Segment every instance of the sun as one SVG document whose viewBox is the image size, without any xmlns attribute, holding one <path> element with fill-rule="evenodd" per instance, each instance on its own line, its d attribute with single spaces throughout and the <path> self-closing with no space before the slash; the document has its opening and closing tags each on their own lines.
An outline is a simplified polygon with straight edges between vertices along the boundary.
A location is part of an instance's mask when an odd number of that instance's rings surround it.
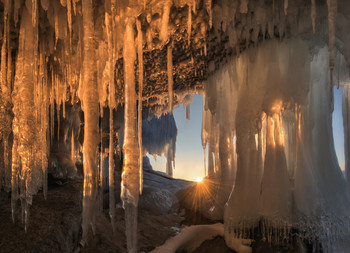
<svg viewBox="0 0 350 253">
<path fill-rule="evenodd" d="M 202 177 L 198 177 L 194 180 L 198 183 L 202 182 L 203 178 Z"/>
</svg>

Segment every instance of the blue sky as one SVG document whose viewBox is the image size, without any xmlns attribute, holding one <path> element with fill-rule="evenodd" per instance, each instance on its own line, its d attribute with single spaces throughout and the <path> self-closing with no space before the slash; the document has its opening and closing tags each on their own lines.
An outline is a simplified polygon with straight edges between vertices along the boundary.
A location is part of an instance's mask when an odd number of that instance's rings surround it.
<svg viewBox="0 0 350 253">
<path fill-rule="evenodd" d="M 204 177 L 204 152 L 201 143 L 202 108 L 203 102 L 202 95 L 195 94 L 190 107 L 190 120 L 186 120 L 186 107 L 180 106 L 173 111 L 178 131 L 176 147 L 175 164 L 175 168 L 173 176 L 176 178 L 183 178 L 189 180 L 194 180 L 198 177 Z M 152 157 L 149 156 L 153 169 L 165 172 L 166 160 L 164 156 L 158 157 L 156 162 Z"/>
<path fill-rule="evenodd" d="M 204 152 L 201 143 L 202 106 L 202 95 L 194 95 L 192 103 L 190 107 L 190 120 L 186 120 L 186 110 L 182 105 L 173 111 L 178 130 L 178 133 L 176 147 L 175 165 L 174 176 L 176 178 L 181 178 L 189 180 L 194 180 L 198 177 L 204 177 Z M 342 90 L 334 88 L 334 102 L 333 123 L 333 131 L 335 147 L 340 167 L 343 171 L 345 166 L 344 153 L 344 137 L 342 113 Z M 156 162 L 151 156 L 150 159 L 153 169 L 163 171 L 165 171 L 166 165 L 166 160 L 164 156 L 158 157 Z"/>
</svg>

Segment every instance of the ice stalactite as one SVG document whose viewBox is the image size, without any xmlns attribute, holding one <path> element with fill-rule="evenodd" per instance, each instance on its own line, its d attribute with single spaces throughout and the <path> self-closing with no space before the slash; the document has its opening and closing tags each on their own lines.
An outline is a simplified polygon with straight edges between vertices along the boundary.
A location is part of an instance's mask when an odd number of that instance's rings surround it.
<svg viewBox="0 0 350 253">
<path fill-rule="evenodd" d="M 159 38 L 163 43 L 166 43 L 168 41 L 169 37 L 168 25 L 169 21 L 170 10 L 172 3 L 170 0 L 166 0 L 165 2 L 164 0 L 164 5 L 163 9 L 162 20 L 160 31 Z"/>
<path fill-rule="evenodd" d="M 87 241 L 88 234 L 90 225 L 94 233 L 94 227 L 95 217 L 98 180 L 97 157 L 99 129 L 99 115 L 98 96 L 96 75 L 95 60 L 94 24 L 93 11 L 91 0 L 82 0 L 83 22 L 83 28 L 84 34 L 83 41 L 84 45 L 83 74 L 84 89 L 83 92 L 83 107 L 85 124 L 84 133 L 83 155 L 84 159 L 84 178 L 83 201 L 83 210 L 82 225 L 83 231 L 81 243 L 84 245 Z"/>
<path fill-rule="evenodd" d="M 206 165 L 206 147 L 208 143 L 208 134 L 209 136 L 208 129 L 208 110 L 205 110 L 205 94 L 203 94 L 203 99 L 202 118 L 202 122 L 201 137 L 202 145 L 204 152 L 204 175 L 209 175 L 207 174 Z M 209 156 L 211 155 L 210 153 Z"/>
<path fill-rule="evenodd" d="M 11 180 L 10 151 L 10 142 L 9 138 L 11 133 L 11 123 L 12 119 L 11 112 L 11 94 L 12 72 L 12 53 L 10 45 L 9 28 L 10 30 L 10 19 L 11 1 L 7 0 L 4 3 L 3 43 L 1 49 L 1 65 L 0 96 L 1 94 L 0 103 L 0 117 L 1 121 L 0 126 L 0 152 L 4 153 L 0 155 L 3 159 L 3 163 L 0 170 L 0 189 L 2 188 L 9 191 L 11 187 Z"/>
<path fill-rule="evenodd" d="M 187 27 L 188 41 L 189 46 L 191 42 L 191 35 L 192 19 L 192 6 L 190 3 L 188 6 L 188 16 Z"/>
<path fill-rule="evenodd" d="M 16 65 L 16 77 L 14 82 L 13 101 L 13 110 L 14 114 L 13 125 L 14 144 L 12 150 L 12 189 L 15 194 L 12 195 L 12 207 L 15 209 L 17 197 L 17 187 L 19 187 L 19 197 L 21 201 L 22 209 L 22 218 L 25 225 L 25 229 L 27 229 L 29 216 L 29 208 L 32 203 L 32 198 L 42 186 L 42 174 L 40 165 L 36 164 L 38 155 L 33 153 L 36 147 L 35 143 L 36 133 L 36 129 L 32 127 L 37 125 L 37 111 L 34 103 L 35 97 L 34 90 L 36 85 L 35 80 L 35 76 L 37 73 L 37 66 L 31 63 L 37 62 L 35 58 L 38 50 L 33 43 L 35 39 L 35 30 L 32 23 L 32 18 L 31 3 L 27 2 L 26 8 L 23 8 L 20 30 L 19 49 Z"/>
<path fill-rule="evenodd" d="M 212 19 L 213 21 L 212 6 L 212 0 L 206 0 L 205 2 L 205 6 L 208 14 L 209 16 L 209 27 L 211 30 L 213 22 Z"/>
<path fill-rule="evenodd" d="M 186 105 L 186 120 L 190 120 L 190 104 L 188 105 Z"/>
<path fill-rule="evenodd" d="M 107 37 L 108 59 L 109 70 L 108 77 L 109 89 L 108 96 L 109 118 L 109 173 L 108 177 L 109 183 L 109 214 L 111 221 L 113 232 L 115 231 L 115 186 L 114 177 L 115 179 L 114 170 L 115 172 L 114 163 L 114 118 L 113 111 L 116 107 L 115 98 L 115 71 L 113 67 L 115 60 L 115 45 L 113 35 L 114 28 L 113 26 L 115 14 L 112 9 L 115 8 L 115 3 L 116 2 L 112 1 L 111 6 L 111 13 L 105 12 L 105 21 Z"/>
<path fill-rule="evenodd" d="M 244 14 L 246 14 L 248 11 L 248 6 L 249 0 L 241 0 L 240 8 L 240 12 Z"/>
<path fill-rule="evenodd" d="M 71 11 L 72 6 L 71 1 L 76 1 L 74 0 L 67 0 L 67 15 L 68 27 L 70 35 L 70 39 L 71 39 L 72 33 L 72 9 Z"/>
<path fill-rule="evenodd" d="M 317 0 L 311 0 L 311 15 L 310 13 L 312 23 L 313 33 L 317 32 L 316 31 L 316 5 L 315 1 Z"/>
<path fill-rule="evenodd" d="M 50 148 L 50 145 L 48 137 L 49 127 L 49 95 L 48 84 L 47 67 L 45 63 L 45 53 L 43 47 L 44 46 L 40 46 L 39 63 L 39 73 L 37 87 L 37 92 L 36 106 L 39 110 L 37 117 L 38 121 L 37 132 L 39 135 L 37 155 L 38 157 L 37 166 L 41 166 L 43 176 L 42 182 L 44 195 L 45 200 L 47 198 L 47 194 L 48 164 L 48 160 Z"/>
<path fill-rule="evenodd" d="M 137 138 L 137 124 L 136 101 L 135 80 L 134 63 L 136 59 L 136 55 L 133 26 L 134 22 L 134 18 L 128 18 L 126 21 L 126 28 L 124 36 L 123 58 L 124 62 L 124 68 L 125 98 L 124 121 L 125 126 L 124 131 L 124 142 L 123 146 L 124 160 L 122 178 L 122 182 L 121 197 L 125 211 L 127 245 L 128 253 L 137 252 L 137 212 L 140 187 L 139 153 Z"/>
<path fill-rule="evenodd" d="M 143 178 L 143 158 L 142 137 L 142 105 L 143 99 L 142 95 L 143 89 L 143 42 L 143 36 L 141 28 L 141 22 L 138 20 L 136 21 L 138 34 L 137 41 L 138 60 L 139 64 L 139 78 L 138 82 L 139 86 L 138 107 L 138 134 L 139 156 L 139 160 L 140 180 L 140 194 L 142 194 Z"/>
<path fill-rule="evenodd" d="M 286 16 L 288 13 L 288 0 L 284 0 L 284 15 Z"/>
<path fill-rule="evenodd" d="M 173 109 L 173 99 L 174 95 L 173 90 L 173 61 L 172 50 L 172 46 L 170 45 L 168 45 L 167 52 L 167 65 L 168 83 L 168 97 L 169 111 L 172 115 Z"/>
<path fill-rule="evenodd" d="M 338 8 L 337 5 L 337 1 L 339 0 L 327 0 L 328 14 L 328 37 L 329 57 L 329 64 L 330 68 L 331 82 L 333 79 L 333 71 L 335 64 L 335 60 L 336 56 L 335 53 L 336 33 L 336 20 Z"/>
</svg>

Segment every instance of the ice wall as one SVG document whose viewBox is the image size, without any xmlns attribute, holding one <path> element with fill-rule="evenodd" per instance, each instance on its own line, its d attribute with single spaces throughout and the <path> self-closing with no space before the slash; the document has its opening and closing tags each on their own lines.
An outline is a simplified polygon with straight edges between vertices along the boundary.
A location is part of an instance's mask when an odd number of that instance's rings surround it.
<svg viewBox="0 0 350 253">
<path fill-rule="evenodd" d="M 286 42 L 270 41 L 256 49 L 250 49 L 233 59 L 223 68 L 209 78 L 205 88 L 205 109 L 203 115 L 202 139 L 219 152 L 214 152 L 215 162 L 219 164 L 216 179 L 220 183 L 217 200 L 225 203 L 225 240 L 230 247 L 234 247 L 235 238 L 252 238 L 254 229 L 258 227 L 262 235 L 267 241 L 278 243 L 284 240 L 290 240 L 290 231 L 292 227 L 300 231 L 302 237 L 310 240 L 316 244 L 317 239 L 321 242 L 324 251 L 332 252 L 343 243 L 349 232 L 346 227 L 349 221 L 348 209 L 350 204 L 349 192 L 339 167 L 334 149 L 331 120 L 333 103 L 330 80 L 329 54 L 327 46 L 312 49 L 315 53 L 311 59 L 308 42 L 297 39 Z M 223 187 L 228 185 L 226 179 L 229 173 L 233 174 L 231 181 L 232 192 L 228 198 Z M 213 126 L 218 128 L 215 132 L 210 130 Z M 219 203 L 214 210 L 220 207 Z"/>
</svg>

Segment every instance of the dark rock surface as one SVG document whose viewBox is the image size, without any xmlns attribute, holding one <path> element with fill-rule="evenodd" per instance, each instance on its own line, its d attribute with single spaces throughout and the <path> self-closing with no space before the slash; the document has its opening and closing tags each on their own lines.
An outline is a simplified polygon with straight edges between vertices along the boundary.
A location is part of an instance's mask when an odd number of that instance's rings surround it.
<svg viewBox="0 0 350 253">
<path fill-rule="evenodd" d="M 56 184 L 50 185 L 46 201 L 41 191 L 35 196 L 31 207 L 28 231 L 25 233 L 24 226 L 21 221 L 21 208 L 18 201 L 14 225 L 11 219 L 11 198 L 9 194 L 1 192 L 0 197 L 0 253 L 69 252 L 126 252 L 125 224 L 124 211 L 121 207 L 120 197 L 116 196 L 117 207 L 116 212 L 116 231 L 113 233 L 107 208 L 96 215 L 96 233 L 88 241 L 88 245 L 83 248 L 79 245 L 81 234 L 81 211 L 83 182 L 82 178 L 77 178 L 60 186 Z M 140 199 L 138 222 L 138 235 L 140 251 L 148 252 L 165 242 L 168 238 L 174 236 L 179 229 L 184 218 L 178 212 L 179 204 L 175 194 L 180 190 L 187 187 L 191 182 L 169 178 L 166 174 L 148 169 L 144 174 L 144 192 Z M 121 189 L 117 189 L 117 194 Z"/>
<path fill-rule="evenodd" d="M 4 253 L 9 252 L 14 253 L 19 252 L 23 253 L 46 252 L 72 252 L 79 241 L 79 235 L 81 228 L 81 210 L 82 184 L 82 179 L 76 179 L 76 180 L 62 186 L 55 186 L 49 189 L 47 199 L 45 201 L 42 191 L 34 198 L 32 207 L 30 209 L 29 227 L 25 234 L 24 226 L 21 220 L 21 208 L 18 201 L 14 225 L 12 222 L 11 211 L 10 196 L 1 192 L 0 205 L 0 252 Z"/>
</svg>

